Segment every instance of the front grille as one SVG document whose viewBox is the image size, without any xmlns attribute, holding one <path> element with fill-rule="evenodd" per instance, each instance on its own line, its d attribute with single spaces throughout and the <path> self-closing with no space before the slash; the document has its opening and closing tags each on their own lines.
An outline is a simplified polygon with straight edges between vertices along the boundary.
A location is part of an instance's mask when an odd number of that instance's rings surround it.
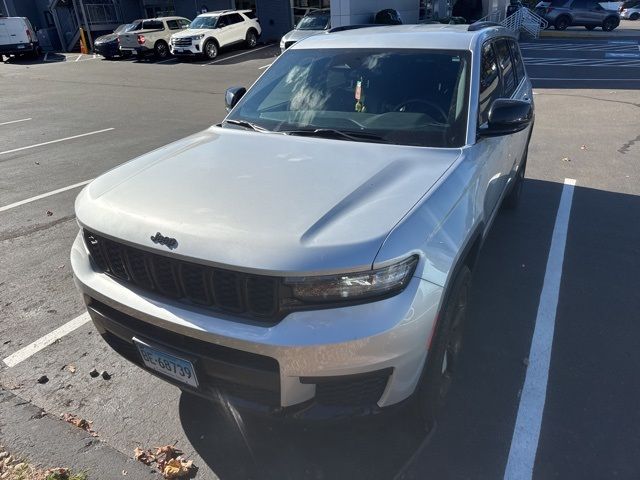
<svg viewBox="0 0 640 480">
<path fill-rule="evenodd" d="M 94 263 L 98 269 L 120 280 L 131 283 L 140 288 L 157 292 L 164 296 L 184 302 L 224 312 L 239 314 L 265 322 L 272 323 L 280 318 L 278 303 L 280 283 L 277 278 L 253 275 L 195 264 L 148 252 L 113 241 L 84 230 L 84 239 Z"/>
<path fill-rule="evenodd" d="M 192 44 L 192 39 L 190 38 L 175 38 L 171 40 L 173 46 L 184 47 L 193 45 Z"/>
<path fill-rule="evenodd" d="M 321 377 L 305 377 L 301 378 L 301 383 L 307 384 L 312 383 L 316 383 L 316 401 L 322 405 L 333 406 L 367 406 L 376 404 L 384 392 L 390 375 L 393 369 L 386 369 L 364 374 L 325 378 Z"/>
</svg>

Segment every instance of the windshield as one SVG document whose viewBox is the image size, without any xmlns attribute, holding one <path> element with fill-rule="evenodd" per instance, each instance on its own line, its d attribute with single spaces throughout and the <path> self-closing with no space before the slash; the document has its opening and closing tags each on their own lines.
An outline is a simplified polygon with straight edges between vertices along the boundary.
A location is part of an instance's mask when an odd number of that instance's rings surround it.
<svg viewBox="0 0 640 480">
<path fill-rule="evenodd" d="M 336 130 L 360 137 L 360 141 L 365 141 L 436 147 L 460 147 L 465 143 L 469 81 L 469 52 L 416 49 L 299 49 L 288 51 L 272 65 L 241 100 L 226 120 L 249 122 L 256 128 L 276 132 L 314 132 L 318 130 Z"/>
<path fill-rule="evenodd" d="M 215 28 L 217 21 L 219 17 L 215 16 L 204 16 L 200 17 L 196 17 L 190 24 L 189 28 L 194 29 L 211 29 Z"/>
<path fill-rule="evenodd" d="M 321 14 L 311 14 L 304 17 L 299 22 L 296 27 L 297 30 L 324 30 L 327 26 L 330 19 L 330 13 L 323 13 Z"/>
</svg>

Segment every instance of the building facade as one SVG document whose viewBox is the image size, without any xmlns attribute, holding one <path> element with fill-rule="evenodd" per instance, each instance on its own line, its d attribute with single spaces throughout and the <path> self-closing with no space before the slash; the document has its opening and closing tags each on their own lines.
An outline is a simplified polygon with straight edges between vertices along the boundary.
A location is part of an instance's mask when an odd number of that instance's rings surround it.
<svg viewBox="0 0 640 480">
<path fill-rule="evenodd" d="M 0 10 L 7 16 L 26 16 L 37 29 L 41 44 L 45 49 L 71 51 L 78 48 L 81 27 L 90 32 L 92 38 L 110 31 L 119 25 L 140 18 L 147 18 L 165 15 L 177 15 L 192 19 L 199 13 L 225 9 L 250 9 L 255 10 L 263 29 L 262 41 L 276 41 L 294 26 L 301 17 L 313 9 L 330 8 L 332 26 L 370 23 L 377 11 L 387 8 L 397 9 L 405 23 L 442 19 L 452 16 L 461 16 L 472 22 L 496 9 L 504 9 L 508 0 L 0 0 Z"/>
</svg>

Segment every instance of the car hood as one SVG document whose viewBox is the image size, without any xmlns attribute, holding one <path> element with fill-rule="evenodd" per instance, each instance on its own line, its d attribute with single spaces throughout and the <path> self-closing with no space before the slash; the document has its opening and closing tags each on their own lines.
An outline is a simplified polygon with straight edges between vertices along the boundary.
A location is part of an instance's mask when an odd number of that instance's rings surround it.
<svg viewBox="0 0 640 480">
<path fill-rule="evenodd" d="M 397 223 L 447 170 L 461 153 L 459 149 L 437 149 L 290 136 L 214 127 L 135 159 L 97 178 L 80 193 L 76 201 L 76 214 L 80 224 L 93 231 L 149 250 L 211 265 L 264 274 L 316 274 L 370 268 L 385 238 Z M 157 232 L 177 240 L 177 247 L 171 250 L 150 240 Z"/>
<path fill-rule="evenodd" d="M 101 36 L 95 39 L 94 43 L 98 44 L 112 42 L 117 40 L 117 34 L 114 33 Z"/>
<path fill-rule="evenodd" d="M 298 30 L 294 29 L 289 32 L 282 37 L 282 42 L 298 42 L 306 38 L 326 32 L 326 30 Z"/>
<path fill-rule="evenodd" d="M 211 29 L 186 29 L 172 35 L 172 38 L 180 38 L 189 37 L 197 35 L 206 33 L 211 31 Z"/>
</svg>

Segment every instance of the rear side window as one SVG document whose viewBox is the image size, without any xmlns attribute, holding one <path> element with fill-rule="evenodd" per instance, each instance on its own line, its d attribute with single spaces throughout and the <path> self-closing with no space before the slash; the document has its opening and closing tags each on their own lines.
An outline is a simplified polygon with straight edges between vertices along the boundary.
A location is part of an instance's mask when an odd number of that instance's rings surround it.
<svg viewBox="0 0 640 480">
<path fill-rule="evenodd" d="M 176 30 L 181 29 L 181 28 L 177 20 L 168 20 L 167 23 L 168 28 L 171 30 Z"/>
<path fill-rule="evenodd" d="M 517 44 L 514 40 L 509 40 L 509 45 L 511 50 L 515 72 L 516 72 L 517 79 L 516 81 L 518 85 L 523 78 L 524 78 L 526 74 L 524 65 L 519 48 Z"/>
<path fill-rule="evenodd" d="M 227 16 L 228 21 L 229 25 L 240 23 L 244 21 L 242 16 L 240 14 L 236 13 L 232 13 Z"/>
<path fill-rule="evenodd" d="M 501 97 L 499 69 L 497 59 L 492 44 L 489 42 L 484 45 L 482 50 L 481 69 L 479 96 L 479 124 L 483 124 L 487 122 L 489 109 L 494 100 Z"/>
<path fill-rule="evenodd" d="M 153 29 L 164 30 L 164 26 L 162 22 L 163 21 L 152 20 L 148 20 L 143 22 L 143 24 L 142 28 L 145 29 Z"/>
<path fill-rule="evenodd" d="M 501 39 L 496 42 L 496 52 L 503 82 L 503 97 L 510 97 L 515 90 L 517 85 L 515 73 L 508 44 L 506 39 Z"/>
<path fill-rule="evenodd" d="M 256 16 L 255 12 L 251 11 L 247 11 L 249 12 L 243 12 L 243 13 L 247 18 L 251 19 L 255 19 L 256 17 Z"/>
<path fill-rule="evenodd" d="M 182 27 L 180 28 L 188 28 L 191 22 L 189 20 L 185 19 L 181 19 L 177 21 L 180 23 L 178 24 Z"/>
</svg>

